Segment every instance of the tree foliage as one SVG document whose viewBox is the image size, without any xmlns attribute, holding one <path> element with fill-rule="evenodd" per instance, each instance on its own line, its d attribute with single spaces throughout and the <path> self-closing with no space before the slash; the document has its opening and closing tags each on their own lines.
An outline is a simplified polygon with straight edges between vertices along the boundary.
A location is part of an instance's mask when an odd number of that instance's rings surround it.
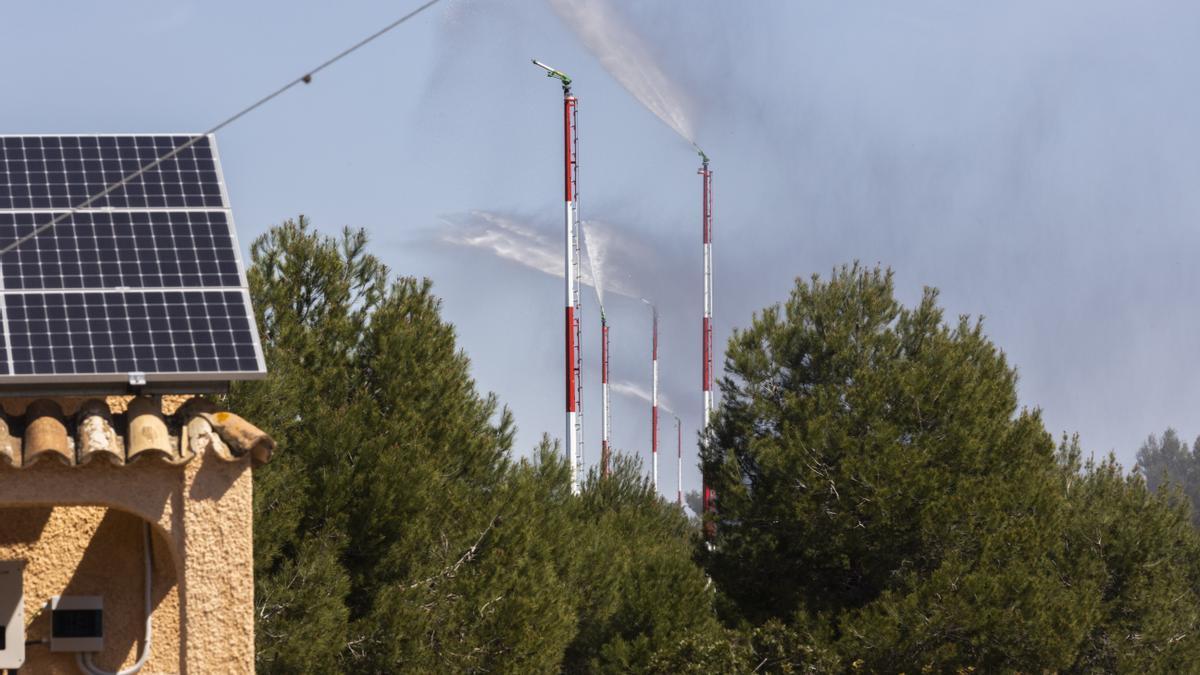
<svg viewBox="0 0 1200 675">
<path fill-rule="evenodd" d="M 1179 490 L 1185 498 L 1191 509 L 1191 518 L 1194 526 L 1200 527 L 1200 437 L 1197 438 L 1190 449 L 1173 428 L 1167 428 L 1160 438 L 1151 434 L 1138 450 L 1136 458 L 1136 468 L 1144 478 L 1150 490 L 1157 491 Z"/>
<path fill-rule="evenodd" d="M 1077 438 L 1063 444 L 1059 458 L 1063 468 L 1068 509 L 1066 536 L 1070 553 L 1077 561 L 1075 583 L 1090 590 L 1085 599 L 1092 604 L 1088 634 L 1077 652 L 1072 672 L 1187 672 L 1200 661 L 1200 565 L 1200 540 L 1190 522 L 1187 506 L 1174 495 L 1148 491 L 1140 474 L 1125 475 L 1114 458 L 1082 461 Z"/>
<path fill-rule="evenodd" d="M 1037 411 L 1017 410 L 1016 373 L 984 334 L 979 320 L 945 321 L 931 289 L 910 309 L 895 300 L 891 272 L 854 266 L 837 269 L 829 280 L 798 281 L 787 303 L 764 310 L 730 340 L 719 412 L 703 453 L 704 468 L 718 494 L 717 538 L 705 562 L 729 604 L 724 616 L 734 624 L 789 627 L 796 645 L 833 649 L 844 666 L 876 671 L 1065 670 L 1096 662 L 1125 663 L 1101 646 L 1119 630 L 1114 616 L 1134 616 L 1130 626 L 1147 626 L 1151 614 L 1164 624 L 1158 636 L 1177 630 L 1175 645 L 1196 642 L 1189 618 L 1172 618 L 1170 612 L 1192 597 L 1191 570 L 1182 554 L 1194 541 L 1194 532 L 1172 526 L 1171 506 L 1125 481 L 1113 464 L 1063 465 Z M 1144 594 L 1119 594 L 1113 580 L 1139 565 L 1092 535 L 1105 528 L 1120 541 L 1133 536 L 1143 524 L 1154 523 L 1169 545 L 1155 560 L 1164 570 L 1132 576 L 1150 585 Z M 1079 500 L 1108 490 L 1112 502 Z M 1150 652 L 1163 653 L 1168 644 L 1160 640 Z"/>
<path fill-rule="evenodd" d="M 249 279 L 271 377 L 236 386 L 229 404 L 272 431 L 283 450 L 274 462 L 255 474 L 257 661 L 262 672 L 535 672 L 557 669 L 615 671 L 642 667 L 663 643 L 706 630 L 718 630 L 702 572 L 691 560 L 691 529 L 679 510 L 656 499 L 635 465 L 620 459 L 612 479 L 589 481 L 580 500 L 570 497 L 567 468 L 548 439 L 528 460 L 512 459 L 513 420 L 492 395 L 477 394 L 466 357 L 456 346 L 453 327 L 443 321 L 429 281 L 391 276 L 385 266 L 368 253 L 365 233 L 346 229 L 338 239 L 317 234 L 303 217 L 276 227 L 253 243 Z"/>
<path fill-rule="evenodd" d="M 1200 659 L 1200 540 L 1190 520 L 1200 443 L 1190 451 L 1172 430 L 1146 443 L 1130 476 L 1112 459 L 1085 458 L 1076 438 L 1054 443 L 1037 412 L 1018 408 L 1015 372 L 975 319 L 946 320 L 931 289 L 911 308 L 896 300 L 891 272 L 854 266 L 797 283 L 787 302 L 761 312 L 729 341 L 720 408 L 701 448 L 703 469 L 717 493 L 716 540 L 703 543 L 697 520 L 656 494 L 638 461 L 618 453 L 609 478 L 590 475 L 576 497 L 559 446 L 547 437 L 529 453 L 513 455 L 514 421 L 493 395 L 479 394 L 429 281 L 390 275 L 359 230 L 321 236 L 302 218 L 277 226 L 253 243 L 249 279 L 271 377 L 233 387 L 229 404 L 274 433 L 283 451 L 255 475 L 257 665 L 262 672 L 541 672 L 604 673 L 771 672 L 1185 672 Z"/>
</svg>

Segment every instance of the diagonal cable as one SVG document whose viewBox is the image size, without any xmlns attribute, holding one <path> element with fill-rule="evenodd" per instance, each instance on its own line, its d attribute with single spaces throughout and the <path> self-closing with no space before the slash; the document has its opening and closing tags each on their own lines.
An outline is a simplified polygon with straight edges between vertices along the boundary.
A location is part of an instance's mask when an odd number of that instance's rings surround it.
<svg viewBox="0 0 1200 675">
<path fill-rule="evenodd" d="M 146 164 L 78 204 L 72 207 L 0 249 L 0 256 L 4 255 L 93 204 L 98 200 L 123 187 L 133 180 L 183 152 L 204 138 L 222 129 L 301 83 L 308 84 L 314 75 L 423 12 L 441 0 L 430 0 L 420 6 L 342 51 L 295 79 L 289 82 L 167 153 Z"/>
</svg>

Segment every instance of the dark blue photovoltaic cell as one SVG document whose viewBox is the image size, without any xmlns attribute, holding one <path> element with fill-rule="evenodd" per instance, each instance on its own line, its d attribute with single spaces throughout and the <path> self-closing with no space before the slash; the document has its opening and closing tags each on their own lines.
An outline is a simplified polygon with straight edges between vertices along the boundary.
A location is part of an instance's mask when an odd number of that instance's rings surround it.
<svg viewBox="0 0 1200 675">
<path fill-rule="evenodd" d="M 78 375 L 139 372 L 174 375 L 197 373 L 259 371 L 252 320 L 247 314 L 248 301 L 243 291 L 194 291 L 84 292 L 8 294 L 4 300 L 12 353 L 13 375 Z"/>
<path fill-rule="evenodd" d="M 226 213 L 222 211 L 140 212 L 103 212 L 83 211 L 72 215 L 20 246 L 0 256 L 0 265 L 5 290 L 194 287 L 242 286 L 236 248 Z M 51 220 L 57 213 L 0 212 L 0 249 Z"/>
<path fill-rule="evenodd" d="M 190 136 L 0 136 L 0 209 L 50 209 L 73 208 L 123 178 L 187 142 Z M 218 168 L 209 139 L 203 138 L 194 145 L 90 205 L 90 208 L 219 208 L 224 207 Z"/>
</svg>

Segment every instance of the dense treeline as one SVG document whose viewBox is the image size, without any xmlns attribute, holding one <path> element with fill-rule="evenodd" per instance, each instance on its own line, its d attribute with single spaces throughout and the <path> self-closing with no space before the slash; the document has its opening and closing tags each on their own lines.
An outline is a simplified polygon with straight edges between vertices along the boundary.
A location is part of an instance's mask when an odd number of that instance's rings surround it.
<svg viewBox="0 0 1200 675">
<path fill-rule="evenodd" d="M 1185 499 L 1191 507 L 1193 525 L 1200 529 L 1200 436 L 1189 448 L 1174 429 L 1167 428 L 1161 438 L 1151 435 L 1138 450 L 1136 468 L 1145 478 L 1150 490 L 1167 492 L 1178 491 L 1177 495 Z"/>
<path fill-rule="evenodd" d="M 1179 672 L 1200 659 L 1200 569 L 1197 540 L 1184 503 L 1147 491 L 1140 475 L 1125 476 L 1113 459 L 1085 462 L 1075 440 L 1054 444 L 1036 411 L 1018 410 L 1015 373 L 975 321 L 946 322 L 931 290 L 911 309 L 896 302 L 890 273 L 856 267 L 839 269 L 828 281 L 799 282 L 786 304 L 765 310 L 731 340 L 722 387 L 722 406 L 703 462 L 721 497 L 715 549 L 703 561 L 732 607 L 722 616 L 751 627 L 779 623 L 825 658 L 819 669 L 865 668 L 870 671 Z M 809 666 L 813 659 L 780 655 L 777 669 Z"/>
<path fill-rule="evenodd" d="M 691 561 L 693 527 L 678 508 L 656 499 L 637 464 L 620 459 L 608 481 L 589 480 L 580 499 L 570 498 L 568 470 L 556 447 L 545 441 L 528 460 L 512 457 L 512 417 L 490 396 L 478 396 L 451 326 L 442 321 L 428 281 L 390 277 L 387 268 L 365 252 L 365 234 L 346 230 L 338 239 L 319 236 L 301 219 L 275 228 L 253 244 L 249 277 L 271 377 L 235 388 L 229 403 L 273 432 L 285 451 L 255 477 L 257 660 L 261 672 L 448 672 L 577 670 L 625 672 L 646 669 L 652 656 L 696 633 L 717 630 L 711 589 L 702 570 Z"/>
<path fill-rule="evenodd" d="M 253 244 L 250 282 L 272 377 L 235 387 L 229 403 L 274 433 L 284 451 L 255 477 L 257 663 L 262 672 L 716 672 L 1179 671 L 1200 660 L 1200 541 L 1180 491 L 1157 485 L 1184 472 L 1183 451 L 1165 441 L 1138 455 L 1142 470 L 1127 476 L 1112 458 L 1088 461 L 1074 438 L 1054 442 L 1036 411 L 1018 410 L 1015 373 L 975 321 L 946 322 L 931 290 L 911 309 L 896 302 L 890 272 L 854 266 L 797 285 L 786 303 L 762 311 L 729 344 L 720 410 L 701 454 L 720 503 L 712 545 L 700 541 L 698 523 L 654 494 L 637 462 L 621 457 L 611 478 L 589 477 L 579 498 L 570 496 L 567 467 L 549 439 L 531 453 L 513 453 L 514 420 L 494 397 L 479 395 L 428 281 L 396 278 L 367 251 L 365 234 L 347 230 L 338 238 L 319 235 L 302 218 L 276 227 Z"/>
</svg>

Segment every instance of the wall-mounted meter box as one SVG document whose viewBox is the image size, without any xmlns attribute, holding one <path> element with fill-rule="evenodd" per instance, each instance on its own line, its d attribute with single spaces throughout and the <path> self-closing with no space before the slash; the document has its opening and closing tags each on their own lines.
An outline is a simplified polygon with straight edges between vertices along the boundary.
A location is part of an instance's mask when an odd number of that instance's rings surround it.
<svg viewBox="0 0 1200 675">
<path fill-rule="evenodd" d="M 19 669 L 25 662 L 25 639 L 23 581 L 24 561 L 8 561 L 0 560 L 0 669 Z"/>
<path fill-rule="evenodd" d="M 51 632 L 50 651 L 55 652 L 102 652 L 104 647 L 103 634 L 103 599 L 98 596 L 53 596 L 50 603 L 51 617 Z"/>
</svg>

